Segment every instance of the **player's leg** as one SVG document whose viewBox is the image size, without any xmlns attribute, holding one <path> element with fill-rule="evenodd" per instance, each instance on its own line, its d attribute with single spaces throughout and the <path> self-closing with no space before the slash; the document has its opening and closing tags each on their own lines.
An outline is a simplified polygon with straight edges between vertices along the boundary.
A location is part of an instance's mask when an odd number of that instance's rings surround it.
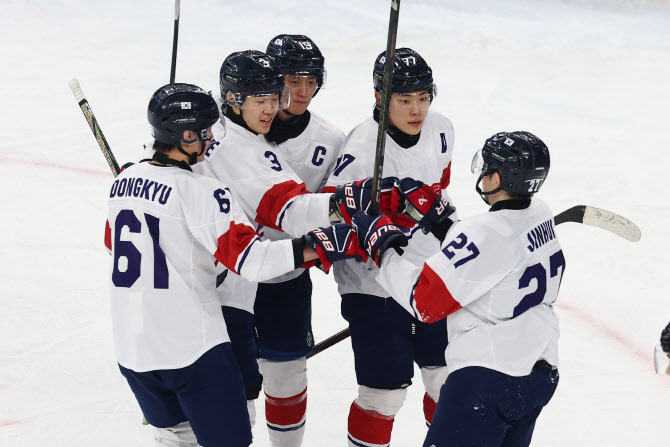
<svg viewBox="0 0 670 447">
<path fill-rule="evenodd" d="M 360 294 L 343 294 L 342 299 L 342 315 L 349 322 L 354 353 L 356 374 L 359 385 L 359 394 L 351 406 L 348 421 L 348 446 L 385 446 L 389 444 L 395 415 L 402 406 L 406 395 L 406 387 L 410 385 L 413 374 L 413 352 L 411 336 L 411 316 L 393 300 Z"/>
<path fill-rule="evenodd" d="M 311 303 L 312 283 L 307 270 L 298 277 L 288 281 L 274 284 L 259 284 L 254 309 L 260 356 L 259 365 L 264 381 L 266 419 L 271 443 L 274 447 L 295 447 L 301 445 L 305 430 L 307 394 L 306 355 L 313 350 L 313 339 L 311 327 Z"/>
<path fill-rule="evenodd" d="M 558 371 L 545 362 L 541 361 L 536 364 L 529 376 L 523 378 L 516 393 L 512 394 L 509 399 L 513 404 L 507 405 L 502 413 L 505 417 L 512 421 L 501 447 L 526 447 L 530 445 L 531 440 L 537 418 L 542 410 L 552 398 L 558 383 Z"/>
<path fill-rule="evenodd" d="M 445 354 L 447 343 L 446 319 L 430 324 L 424 323 L 414 320 L 414 345 L 415 361 L 421 369 L 422 379 L 426 391 L 424 395 L 423 404 L 424 414 L 427 426 L 431 425 L 439 396 L 441 387 L 445 382 L 448 372 L 446 367 Z"/>
<path fill-rule="evenodd" d="M 195 436 L 174 392 L 163 385 L 159 375 L 154 372 L 146 372 L 138 373 L 118 365 L 122 374 L 126 379 L 137 400 L 148 423 L 153 426 L 155 445 L 163 447 L 197 447 L 197 442 Z"/>
<path fill-rule="evenodd" d="M 251 426 L 255 426 L 255 401 L 258 397 L 261 391 L 263 378 L 259 371 L 258 360 L 258 349 L 255 338 L 254 317 L 251 313 L 234 307 L 226 306 L 222 306 L 222 311 L 227 328 L 228 333 L 231 340 L 231 346 L 235 358 L 242 374 L 247 402 L 247 407 L 250 419 Z"/>
<path fill-rule="evenodd" d="M 251 430 L 241 374 L 233 355 L 230 343 L 224 343 L 214 347 L 208 351 L 189 367 L 176 370 L 160 371 L 162 382 L 173 388 L 182 409 L 191 425 L 200 445 L 209 447 L 210 446 L 248 447 L 252 441 Z"/>
<path fill-rule="evenodd" d="M 485 446 L 490 447 L 498 447 L 502 445 L 508 425 L 498 412 L 499 403 L 507 396 L 505 388 L 508 384 L 505 375 L 485 368 L 477 367 L 467 367 L 451 373 L 442 387 L 436 410 L 423 445 L 425 447 Z"/>
</svg>

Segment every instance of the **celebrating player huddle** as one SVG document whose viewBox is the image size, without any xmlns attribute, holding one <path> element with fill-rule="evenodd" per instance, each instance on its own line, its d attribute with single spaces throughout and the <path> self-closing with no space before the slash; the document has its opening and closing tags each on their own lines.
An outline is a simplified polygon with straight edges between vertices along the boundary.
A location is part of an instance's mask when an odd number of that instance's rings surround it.
<svg viewBox="0 0 670 447">
<path fill-rule="evenodd" d="M 550 152 L 541 140 L 528 132 L 502 132 L 488 139 L 473 161 L 473 172 L 480 174 L 475 187 L 490 208 L 489 212 L 459 221 L 447 192 L 451 179 L 454 130 L 449 119 L 430 108 L 438 92 L 430 65 L 414 50 L 399 47 L 395 53 L 379 214 L 371 214 L 373 156 L 379 121 L 385 52 L 374 61 L 373 78 L 376 103 L 371 116 L 347 135 L 308 109 L 313 98 L 327 87 L 324 57 L 315 43 L 307 36 L 282 34 L 271 39 L 266 50 L 230 53 L 221 66 L 219 96 L 189 84 L 168 84 L 154 92 L 147 113 L 154 140 L 154 157 L 126 168 L 111 186 L 105 243 L 112 253 L 111 304 L 117 360 L 160 446 L 249 446 L 255 415 L 254 401 L 263 389 L 270 444 L 276 447 L 301 446 L 306 425 L 307 357 L 314 347 L 311 323 L 312 267 L 333 271 L 342 300 L 342 314 L 349 324 L 359 391 L 350 408 L 347 439 L 348 446 L 389 446 L 395 415 L 403 404 L 417 363 L 425 389 L 423 412 L 429 429 L 423 446 L 528 446 L 537 416 L 551 398 L 558 382 L 558 320 L 553 310 L 565 264 L 548 206 L 533 197 L 547 178 Z"/>
</svg>

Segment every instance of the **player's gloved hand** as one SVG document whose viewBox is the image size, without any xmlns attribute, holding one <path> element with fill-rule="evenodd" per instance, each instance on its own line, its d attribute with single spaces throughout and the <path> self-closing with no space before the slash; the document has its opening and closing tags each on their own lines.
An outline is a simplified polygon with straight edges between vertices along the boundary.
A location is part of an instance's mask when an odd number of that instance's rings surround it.
<svg viewBox="0 0 670 447">
<path fill-rule="evenodd" d="M 383 254 L 390 248 L 394 248 L 400 255 L 404 251 L 400 248 L 408 245 L 408 240 L 404 233 L 393 224 L 388 216 L 384 215 L 371 216 L 361 211 L 353 216 L 352 223 L 356 230 L 358 236 L 358 240 L 360 245 L 374 261 L 379 268 Z"/>
<path fill-rule="evenodd" d="M 661 335 L 660 342 L 662 349 L 665 353 L 670 353 L 670 323 L 668 323 L 668 324 L 664 330 L 663 330 Z"/>
<path fill-rule="evenodd" d="M 405 178 L 397 181 L 391 195 L 391 207 L 395 210 L 400 210 L 404 209 L 405 214 L 412 218 L 422 228 L 423 232 L 427 234 L 434 225 L 443 223 L 455 210 L 442 195 L 434 191 L 432 187 L 424 184 L 420 181 L 409 178 Z"/>
<path fill-rule="evenodd" d="M 347 259 L 355 259 L 362 262 L 367 261 L 368 255 L 361 247 L 357 238 L 355 228 L 348 224 L 341 223 L 329 227 L 321 228 L 311 231 L 302 237 L 306 242 L 307 246 L 315 250 L 321 263 L 321 268 L 327 273 L 334 262 Z"/>
<path fill-rule="evenodd" d="M 368 211 L 371 200 L 372 187 L 373 181 L 372 177 L 338 186 L 334 194 L 335 205 L 343 221 L 350 224 L 353 215 L 360 211 Z M 391 195 L 395 183 L 398 179 L 393 176 L 382 179 L 380 191 L 380 199 L 379 208 L 381 212 L 386 214 L 391 213 Z"/>
</svg>

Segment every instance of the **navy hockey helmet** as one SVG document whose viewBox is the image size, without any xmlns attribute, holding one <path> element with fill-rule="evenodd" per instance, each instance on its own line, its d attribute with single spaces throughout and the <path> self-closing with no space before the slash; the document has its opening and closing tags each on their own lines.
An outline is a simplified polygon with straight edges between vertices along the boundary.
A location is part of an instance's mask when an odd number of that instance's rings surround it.
<svg viewBox="0 0 670 447">
<path fill-rule="evenodd" d="M 284 77 L 280 68 L 267 54 L 254 50 L 231 53 L 223 62 L 220 72 L 220 84 L 221 96 L 224 104 L 241 106 L 247 96 L 278 94 L 282 96 L 284 92 Z M 233 100 L 229 98 L 228 93 L 232 94 Z"/>
<path fill-rule="evenodd" d="M 484 147 L 476 153 L 472 163 L 472 172 L 480 173 L 476 188 L 480 195 L 490 195 L 502 190 L 515 194 L 530 195 L 539 191 L 549 172 L 550 164 L 550 157 L 548 148 L 538 137 L 529 132 L 521 131 L 497 133 L 485 141 Z M 498 189 L 483 193 L 478 185 L 483 177 L 497 171 L 501 178 L 501 184 Z"/>
<path fill-rule="evenodd" d="M 148 106 L 147 116 L 152 129 L 152 135 L 157 141 L 179 147 L 183 132 L 187 130 L 192 131 L 199 135 L 202 139 L 208 129 L 219 120 L 218 108 L 214 99 L 206 91 L 192 84 L 177 83 L 175 84 L 168 84 L 160 88 L 153 94 Z"/>
<path fill-rule="evenodd" d="M 278 64 L 285 75 L 292 74 L 299 75 L 316 76 L 318 86 L 317 91 L 325 85 L 326 77 L 326 71 L 324 66 L 325 60 L 317 45 L 308 36 L 300 35 L 281 34 L 272 38 L 267 47 L 266 53 Z"/>
<path fill-rule="evenodd" d="M 393 76 L 391 89 L 392 93 L 408 93 L 426 90 L 430 95 L 432 101 L 437 94 L 437 90 L 433 81 L 432 70 L 423 58 L 414 50 L 407 48 L 400 48 L 395 51 Z M 373 71 L 373 81 L 375 91 L 381 92 L 382 88 L 385 60 L 385 50 L 376 58 Z"/>
</svg>

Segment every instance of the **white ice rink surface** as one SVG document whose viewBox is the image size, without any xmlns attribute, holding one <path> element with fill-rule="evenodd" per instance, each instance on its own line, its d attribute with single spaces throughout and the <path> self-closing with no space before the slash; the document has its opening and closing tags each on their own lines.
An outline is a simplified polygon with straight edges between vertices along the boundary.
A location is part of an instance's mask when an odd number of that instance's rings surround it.
<svg viewBox="0 0 670 447">
<path fill-rule="evenodd" d="M 575 224 L 560 225 L 558 232 L 568 265 L 556 307 L 561 321 L 561 380 L 555 396 L 538 420 L 533 445 L 547 447 L 670 446 L 670 379 L 653 373 L 652 350 L 670 316 L 668 243 L 670 148 L 670 3 L 665 1 L 491 0 L 402 0 L 398 45 L 416 48 L 433 67 L 440 94 L 432 107 L 451 117 L 457 131 L 451 190 L 461 217 L 485 211 L 469 171 L 470 158 L 488 136 L 502 130 L 528 130 L 543 138 L 552 152 L 552 169 L 541 196 L 556 213 L 576 204 L 589 204 L 614 211 L 638 223 L 643 239 L 634 244 L 598 229 Z M 140 425 L 140 411 L 113 358 L 107 286 L 110 259 L 103 246 L 106 196 L 112 177 L 66 83 L 77 76 L 119 162 L 135 159 L 138 146 L 149 138 L 146 109 L 151 93 L 169 79 L 173 17 L 173 1 L 0 0 L 0 346 L 0 447 L 83 446 L 150 446 L 151 429 Z M 346 131 L 370 115 L 373 98 L 371 73 L 374 57 L 386 47 L 388 0 L 333 1 L 182 1 L 177 79 L 217 90 L 220 63 L 232 51 L 263 48 L 278 33 L 305 33 L 313 38 L 326 56 L 328 83 L 311 108 Z M 305 446 L 345 446 L 347 411 L 356 391 L 351 349 L 348 340 L 309 361 L 309 398 Z M 314 332 L 321 340 L 345 326 L 339 314 L 339 299 L 332 278 L 315 271 Z M 422 386 L 418 375 L 394 426 L 392 446 L 421 446 L 425 431 L 421 406 Z M 261 403 L 254 445 L 269 446 Z"/>
</svg>

